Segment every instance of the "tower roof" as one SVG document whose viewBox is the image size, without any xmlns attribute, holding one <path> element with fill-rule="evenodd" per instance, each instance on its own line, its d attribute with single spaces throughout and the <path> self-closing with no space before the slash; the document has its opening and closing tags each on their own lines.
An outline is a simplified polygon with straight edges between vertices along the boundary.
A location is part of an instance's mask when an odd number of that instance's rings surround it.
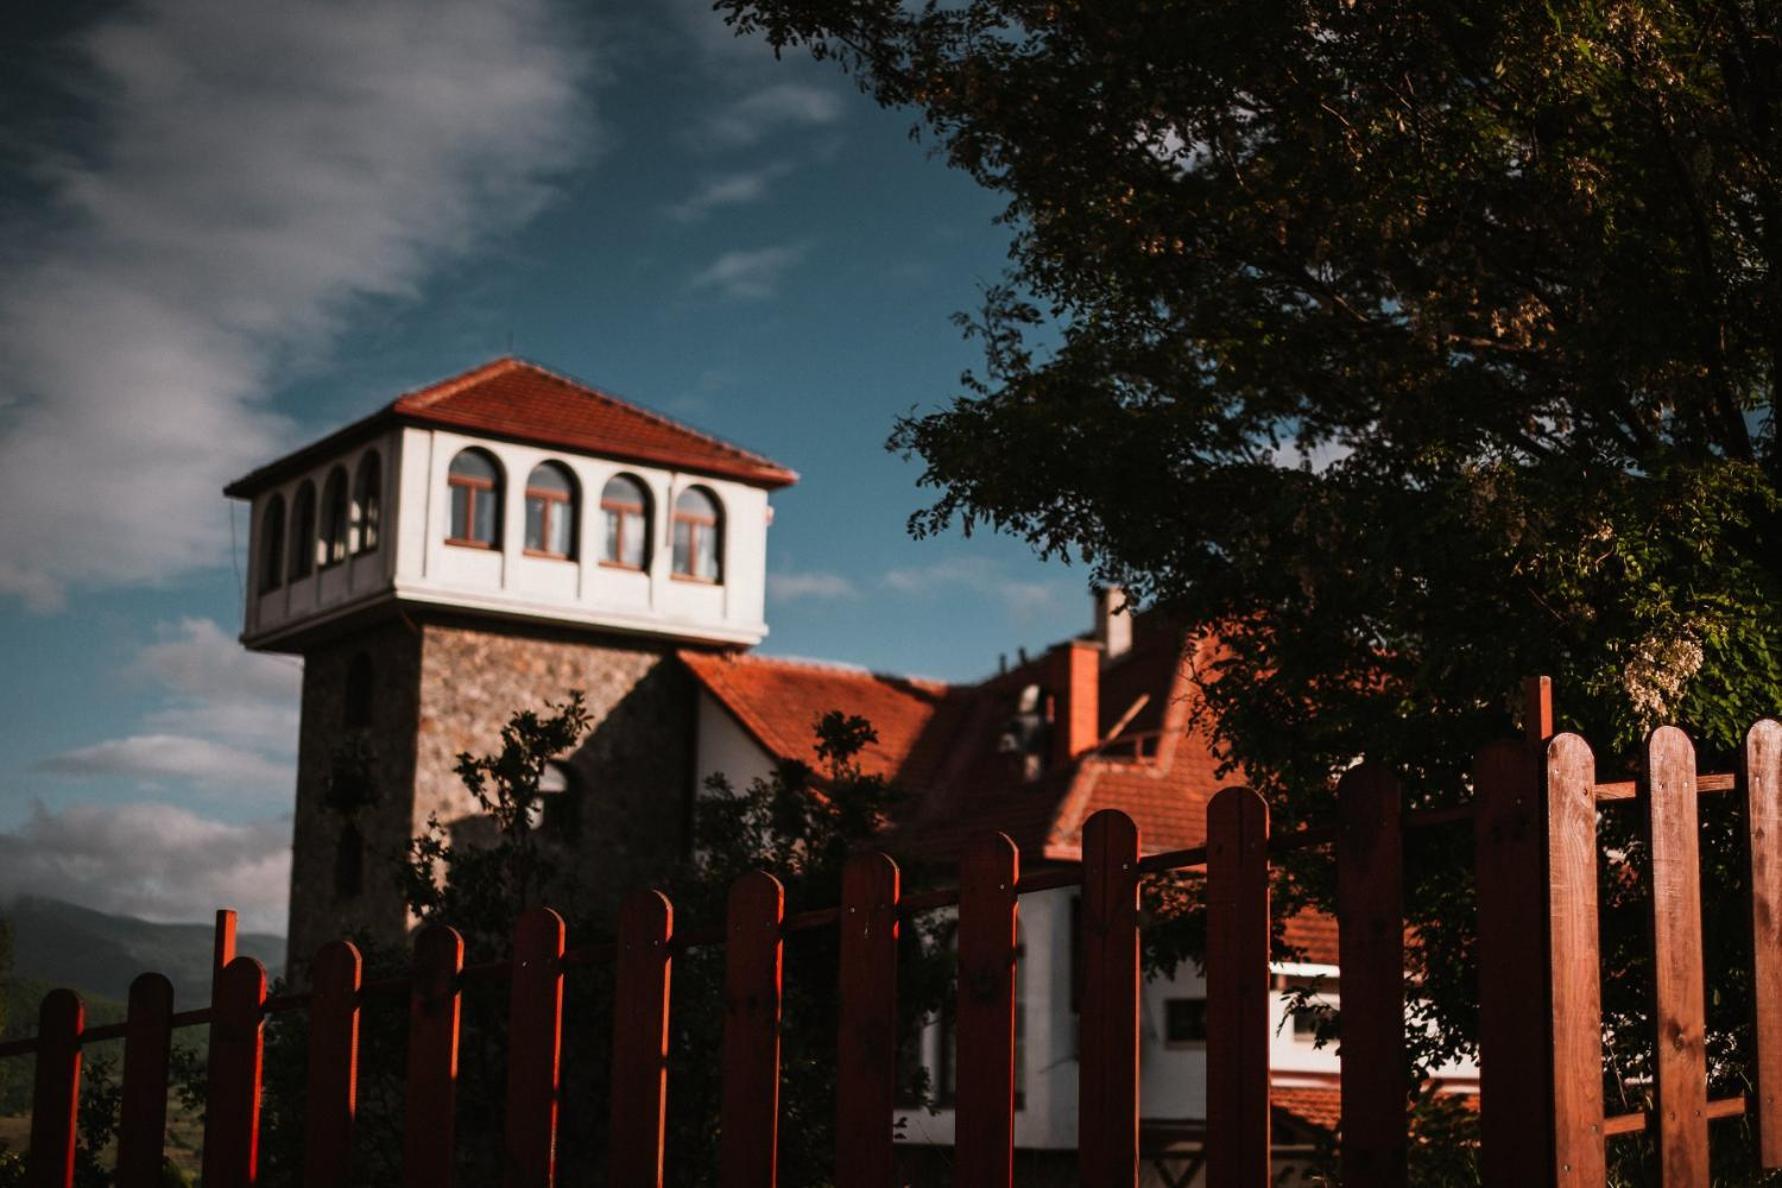
<svg viewBox="0 0 1782 1188">
<path fill-rule="evenodd" d="M 397 423 L 451 429 L 728 478 L 762 487 L 779 488 L 797 481 L 796 473 L 772 460 L 524 360 L 504 356 L 463 373 L 400 396 L 375 413 L 229 484 L 224 493 L 232 497 L 246 497 L 309 466 L 315 457 L 344 447 L 349 441 Z"/>
</svg>

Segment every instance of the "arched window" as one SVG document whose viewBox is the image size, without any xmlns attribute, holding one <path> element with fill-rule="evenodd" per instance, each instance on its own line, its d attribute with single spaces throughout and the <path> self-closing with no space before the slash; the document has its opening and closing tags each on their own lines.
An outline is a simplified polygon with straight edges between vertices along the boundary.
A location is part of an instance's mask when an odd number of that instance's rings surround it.
<svg viewBox="0 0 1782 1188">
<path fill-rule="evenodd" d="M 339 564 L 347 558 L 349 550 L 348 530 L 349 520 L 347 477 L 345 469 L 337 466 L 330 471 L 323 488 L 320 552 L 323 567 Z"/>
<path fill-rule="evenodd" d="M 343 725 L 350 729 L 367 728 L 371 726 L 374 700 L 374 669 L 368 653 L 360 652 L 354 655 L 348 666 L 342 698 Z"/>
<path fill-rule="evenodd" d="M 500 471 L 493 457 L 480 449 L 465 449 L 454 458 L 449 468 L 450 520 L 448 543 L 470 547 L 497 548 L 500 533 L 501 483 Z"/>
<path fill-rule="evenodd" d="M 316 549 L 316 493 L 313 483 L 305 480 L 294 497 L 290 544 L 289 577 L 294 581 L 308 576 L 314 568 Z"/>
<path fill-rule="evenodd" d="M 676 499 L 673 514 L 673 574 L 678 577 L 715 583 L 721 581 L 722 525 L 718 503 L 713 495 L 703 487 L 689 487 Z"/>
<path fill-rule="evenodd" d="M 381 516 L 381 459 L 377 450 L 367 451 L 360 460 L 355 480 L 353 507 L 353 516 L 355 532 L 354 553 L 366 553 L 375 551 L 379 543 Z"/>
<path fill-rule="evenodd" d="M 528 478 L 526 491 L 525 546 L 529 553 L 555 558 L 571 558 L 575 557 L 576 489 L 574 480 L 565 467 L 553 462 L 546 462 L 534 468 Z"/>
<path fill-rule="evenodd" d="M 605 538 L 602 559 L 608 565 L 633 569 L 646 567 L 649 550 L 649 505 L 647 492 L 641 482 L 631 476 L 620 474 L 609 479 L 602 491 L 600 504 L 604 523 Z"/>
<path fill-rule="evenodd" d="M 259 564 L 258 587 L 262 594 L 282 585 L 285 544 L 285 504 L 281 495 L 274 494 L 267 503 L 262 519 Z"/>
</svg>

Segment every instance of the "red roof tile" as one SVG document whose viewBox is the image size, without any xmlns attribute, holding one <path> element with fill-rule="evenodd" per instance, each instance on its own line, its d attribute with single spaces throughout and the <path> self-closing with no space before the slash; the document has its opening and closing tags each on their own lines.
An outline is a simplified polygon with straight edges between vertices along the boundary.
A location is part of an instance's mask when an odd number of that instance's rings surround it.
<svg viewBox="0 0 1782 1188">
<path fill-rule="evenodd" d="M 1341 1118 L 1341 1092 L 1339 1087 L 1270 1084 L 1269 1103 L 1273 1110 L 1285 1112 L 1294 1120 L 1322 1131 L 1333 1133 L 1338 1129 Z"/>
</svg>

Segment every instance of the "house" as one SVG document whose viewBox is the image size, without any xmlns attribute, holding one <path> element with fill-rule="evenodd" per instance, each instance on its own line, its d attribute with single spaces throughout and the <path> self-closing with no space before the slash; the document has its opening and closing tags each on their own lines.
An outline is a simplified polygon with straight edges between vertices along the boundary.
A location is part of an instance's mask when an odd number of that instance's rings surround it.
<svg viewBox="0 0 1782 1188">
<path fill-rule="evenodd" d="M 477 810 L 452 769 L 458 752 L 486 750 L 511 711 L 583 689 L 597 725 L 585 746 L 553 769 L 552 792 L 587 859 L 588 892 L 598 899 L 647 882 L 664 857 L 683 852 L 708 777 L 744 784 L 790 758 L 815 764 L 813 721 L 832 708 L 867 717 L 879 733 L 861 763 L 901 785 L 911 802 L 885 840 L 893 854 L 944 867 L 975 834 L 994 829 L 1011 835 L 1026 869 L 1079 862 L 1082 823 L 1105 807 L 1132 815 L 1147 853 L 1200 845 L 1208 800 L 1224 782 L 1198 714 L 1197 666 L 1206 659 L 1180 629 L 1100 595 L 1089 631 L 975 684 L 949 684 L 753 654 L 768 630 L 763 607 L 772 494 L 797 478 L 775 462 L 524 360 L 505 358 L 397 398 L 363 419 L 231 483 L 226 494 L 250 504 L 251 529 L 244 645 L 305 658 L 293 845 L 289 968 L 347 928 L 400 939 L 410 920 L 390 881 L 366 878 L 368 862 L 400 851 L 431 817 L 474 832 Z M 1016 1140 L 1028 1182 L 1070 1176 L 1068 1153 L 1076 1147 L 1076 1025 L 1072 972 L 1075 890 L 1066 887 L 1022 897 Z M 1205 1110 L 1204 987 L 1196 969 L 1145 985 L 1142 1033 L 1142 1147 L 1160 1183 L 1193 1183 Z M 1318 1047 L 1285 1005 L 1297 985 L 1331 998 L 1339 991 L 1333 922 L 1306 916 L 1288 923 L 1300 961 L 1277 967 L 1272 1063 L 1282 1155 L 1328 1131 L 1336 1115 L 1334 1049 Z M 902 1121 L 908 1151 L 943 1153 L 953 1140 L 951 1043 L 943 1020 L 926 1031 L 923 1048 L 943 1109 L 911 1111 Z M 1444 1070 L 1465 1088 L 1470 1070 Z"/>
</svg>

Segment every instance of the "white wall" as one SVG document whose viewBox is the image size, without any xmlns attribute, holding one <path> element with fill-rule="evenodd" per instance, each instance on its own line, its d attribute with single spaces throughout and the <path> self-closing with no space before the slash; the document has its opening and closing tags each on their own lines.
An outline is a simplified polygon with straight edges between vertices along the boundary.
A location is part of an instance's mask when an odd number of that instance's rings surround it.
<svg viewBox="0 0 1782 1188">
<path fill-rule="evenodd" d="M 724 774 L 737 790 L 745 789 L 757 778 L 770 778 L 775 767 L 772 758 L 743 729 L 731 714 L 708 693 L 701 689 L 698 695 L 696 761 L 699 792 L 704 795 L 707 779 L 715 774 Z"/>
</svg>

